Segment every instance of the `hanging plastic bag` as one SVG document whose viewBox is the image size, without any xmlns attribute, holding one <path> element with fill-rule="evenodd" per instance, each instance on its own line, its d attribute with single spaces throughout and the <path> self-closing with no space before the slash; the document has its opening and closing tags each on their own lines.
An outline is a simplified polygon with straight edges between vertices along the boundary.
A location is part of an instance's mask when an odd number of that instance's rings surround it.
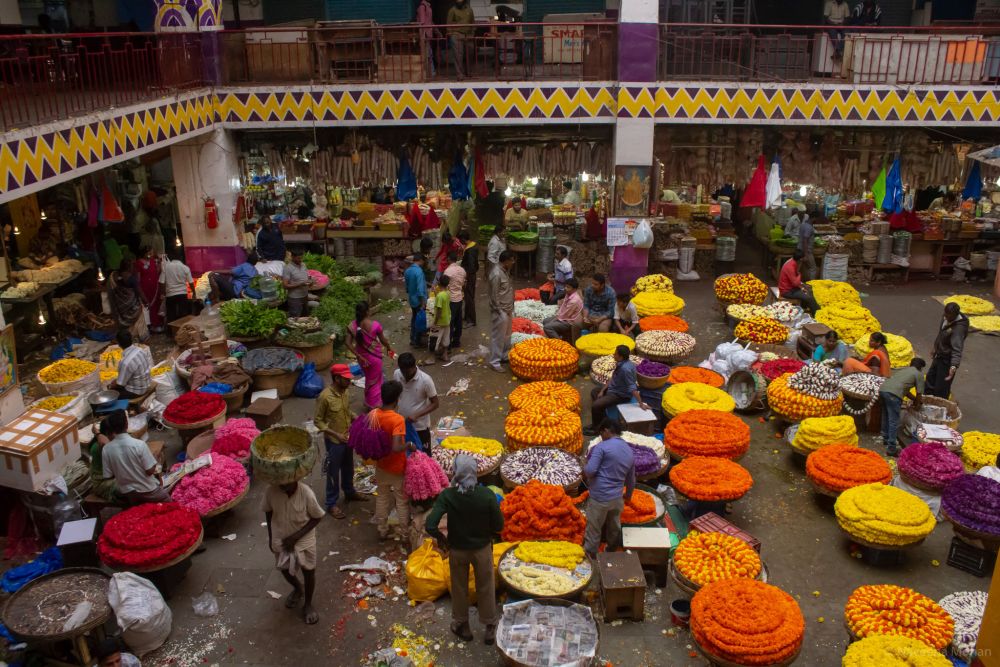
<svg viewBox="0 0 1000 667">
<path fill-rule="evenodd" d="M 645 219 L 641 219 L 633 233 L 633 247 L 641 249 L 652 247 L 654 241 L 653 232 L 650 223 Z"/>
<path fill-rule="evenodd" d="M 399 165 L 397 171 L 397 199 L 400 201 L 408 201 L 416 198 L 417 194 L 417 187 L 415 175 L 411 166 L 409 160 L 405 154 L 401 154 L 399 160 Z"/>
<path fill-rule="evenodd" d="M 100 214 L 100 204 L 97 189 L 91 188 L 88 201 L 87 218 L 87 226 L 92 229 L 98 227 Z"/>
<path fill-rule="evenodd" d="M 433 602 L 449 590 L 449 582 L 450 578 L 448 564 L 434 546 L 433 540 L 427 538 L 420 547 L 410 554 L 406 562 L 407 590 L 409 598 L 416 602 Z"/>
<path fill-rule="evenodd" d="M 293 391 L 296 396 L 304 398 L 315 398 L 321 393 L 324 387 L 323 381 L 316 371 L 314 362 L 308 362 L 304 367 L 302 372 L 293 387 Z"/>
<path fill-rule="evenodd" d="M 108 186 L 103 183 L 101 193 L 100 216 L 100 221 L 111 223 L 120 223 L 124 221 L 124 214 L 119 204 Z"/>
</svg>

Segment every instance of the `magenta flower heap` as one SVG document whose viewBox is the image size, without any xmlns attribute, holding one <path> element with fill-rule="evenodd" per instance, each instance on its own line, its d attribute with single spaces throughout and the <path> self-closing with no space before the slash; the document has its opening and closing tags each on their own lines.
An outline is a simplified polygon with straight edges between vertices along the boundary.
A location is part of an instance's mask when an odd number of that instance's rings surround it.
<svg viewBox="0 0 1000 667">
<path fill-rule="evenodd" d="M 923 442 L 910 445 L 903 449 L 898 460 L 898 469 L 903 480 L 913 486 L 929 490 L 941 490 L 951 481 L 961 476 L 965 471 L 960 457 L 952 452 L 940 442 Z"/>
</svg>

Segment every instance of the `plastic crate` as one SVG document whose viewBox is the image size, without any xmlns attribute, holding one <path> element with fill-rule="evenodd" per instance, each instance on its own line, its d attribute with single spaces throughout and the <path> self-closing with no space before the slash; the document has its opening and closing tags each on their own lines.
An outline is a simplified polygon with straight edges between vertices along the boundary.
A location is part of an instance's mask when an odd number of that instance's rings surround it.
<svg viewBox="0 0 1000 667">
<path fill-rule="evenodd" d="M 981 549 L 969 544 L 957 537 L 953 536 L 946 564 L 979 577 L 984 577 L 991 574 L 995 565 L 997 554 Z"/>
<path fill-rule="evenodd" d="M 750 534 L 713 512 L 709 512 L 690 521 L 689 526 L 689 530 L 697 530 L 704 533 L 718 532 L 739 538 L 748 544 L 759 554 L 761 550 L 761 542 Z"/>
</svg>

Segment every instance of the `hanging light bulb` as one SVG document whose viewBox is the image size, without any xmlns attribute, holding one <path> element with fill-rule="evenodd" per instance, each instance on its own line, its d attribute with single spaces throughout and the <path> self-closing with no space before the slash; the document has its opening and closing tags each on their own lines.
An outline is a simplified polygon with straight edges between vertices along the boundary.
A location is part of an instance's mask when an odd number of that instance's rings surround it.
<svg viewBox="0 0 1000 667">
<path fill-rule="evenodd" d="M 41 220 L 47 220 L 47 215 L 45 210 L 42 210 L 40 216 Z"/>
<path fill-rule="evenodd" d="M 41 325 L 45 325 L 47 321 L 46 320 L 43 313 L 39 312 L 38 320 L 38 324 Z"/>
<path fill-rule="evenodd" d="M 511 188 L 509 187 L 507 187 L 504 192 L 505 196 L 509 197 L 512 196 L 513 192 Z"/>
<path fill-rule="evenodd" d="M 804 198 L 807 194 L 807 187 L 806 185 L 802 185 L 799 189 L 799 196 Z"/>
<path fill-rule="evenodd" d="M 100 267 L 99 266 L 97 274 L 97 278 L 98 282 L 103 282 L 104 280 L 104 276 L 102 271 Z"/>
<path fill-rule="evenodd" d="M 178 235 L 176 238 L 175 236 L 175 246 L 179 248 L 182 247 L 182 243 L 181 239 Z"/>
<path fill-rule="evenodd" d="M 537 186 L 540 179 L 536 176 L 531 178 L 530 181 L 533 186 Z"/>
<path fill-rule="evenodd" d="M 16 224 L 13 231 L 14 235 L 20 235 L 20 231 L 18 226 Z"/>
<path fill-rule="evenodd" d="M 581 176 L 581 180 L 585 183 L 589 181 L 589 174 L 586 172 L 582 172 Z"/>
</svg>

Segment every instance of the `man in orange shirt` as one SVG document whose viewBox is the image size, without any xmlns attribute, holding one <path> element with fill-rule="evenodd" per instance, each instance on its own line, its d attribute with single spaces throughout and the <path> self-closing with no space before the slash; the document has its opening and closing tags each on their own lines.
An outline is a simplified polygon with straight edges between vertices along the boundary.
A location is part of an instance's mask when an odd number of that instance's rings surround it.
<svg viewBox="0 0 1000 667">
<path fill-rule="evenodd" d="M 405 418 L 396 411 L 397 404 L 403 388 L 401 383 L 393 380 L 385 382 L 381 385 L 382 397 L 382 406 L 373 411 L 380 426 L 388 435 L 391 441 L 391 453 L 376 462 L 375 478 L 377 491 L 375 517 L 380 540 L 390 539 L 388 520 L 391 510 L 395 506 L 401 535 L 405 535 L 410 523 L 409 514 L 409 503 L 404 488 L 404 476 L 406 464 Z"/>
<path fill-rule="evenodd" d="M 779 293 L 782 298 L 791 299 L 798 299 L 801 303 L 803 308 L 810 314 L 814 314 L 817 308 L 817 304 L 814 298 L 803 283 L 799 265 L 804 256 L 800 249 L 795 249 L 792 258 L 786 261 L 780 270 L 778 283 Z"/>
</svg>

